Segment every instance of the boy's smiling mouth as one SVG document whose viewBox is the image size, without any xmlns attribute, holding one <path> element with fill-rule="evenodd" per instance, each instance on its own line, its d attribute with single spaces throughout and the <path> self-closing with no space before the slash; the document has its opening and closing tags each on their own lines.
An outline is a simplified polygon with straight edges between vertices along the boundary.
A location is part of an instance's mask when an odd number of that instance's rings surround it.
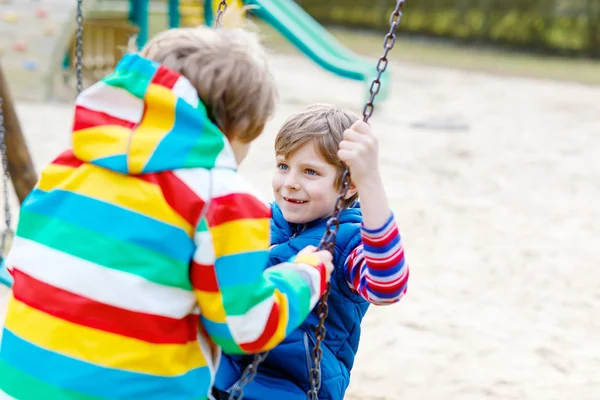
<svg viewBox="0 0 600 400">
<path fill-rule="evenodd" d="M 287 202 L 294 204 L 303 204 L 307 203 L 307 201 L 296 199 L 285 197 L 282 198 Z"/>
</svg>

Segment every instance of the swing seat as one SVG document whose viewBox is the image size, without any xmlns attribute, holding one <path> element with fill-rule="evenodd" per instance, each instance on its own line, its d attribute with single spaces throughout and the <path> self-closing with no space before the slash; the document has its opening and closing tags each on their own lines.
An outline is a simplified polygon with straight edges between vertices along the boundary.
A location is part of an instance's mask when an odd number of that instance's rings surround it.
<svg viewBox="0 0 600 400">
<path fill-rule="evenodd" d="M 4 258 L 0 258 L 0 284 L 7 286 L 10 288 L 12 286 L 13 280 L 12 276 L 10 274 L 5 266 L 4 262 Z"/>
</svg>

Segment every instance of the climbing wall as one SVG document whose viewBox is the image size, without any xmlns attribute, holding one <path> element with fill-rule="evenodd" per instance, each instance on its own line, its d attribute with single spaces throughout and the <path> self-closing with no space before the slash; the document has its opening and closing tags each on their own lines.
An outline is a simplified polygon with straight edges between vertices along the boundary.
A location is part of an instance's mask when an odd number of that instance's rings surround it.
<svg viewBox="0 0 600 400">
<path fill-rule="evenodd" d="M 21 100 L 32 100 L 45 101 L 52 97 L 53 82 L 55 81 L 56 73 L 60 71 L 63 58 L 68 47 L 75 28 L 75 20 L 77 4 L 77 0 L 0 0 L 0 61 L 14 97 Z M 86 0 L 85 5 L 87 10 L 90 2 Z"/>
</svg>

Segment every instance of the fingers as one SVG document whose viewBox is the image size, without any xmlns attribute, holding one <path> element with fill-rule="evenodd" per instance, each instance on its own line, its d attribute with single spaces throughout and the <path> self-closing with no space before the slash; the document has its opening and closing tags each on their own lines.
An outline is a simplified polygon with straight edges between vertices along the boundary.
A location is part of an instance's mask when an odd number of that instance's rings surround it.
<svg viewBox="0 0 600 400">
<path fill-rule="evenodd" d="M 351 127 L 350 129 L 353 130 L 357 131 L 359 133 L 365 134 L 369 134 L 371 133 L 371 129 L 369 125 L 362 120 L 357 120 Z"/>
<path fill-rule="evenodd" d="M 308 246 L 307 246 L 298 253 L 301 254 L 311 254 L 316 252 L 317 251 L 317 247 L 310 245 Z"/>
<path fill-rule="evenodd" d="M 355 151 L 347 149 L 340 149 L 337 154 L 338 154 L 339 159 L 343 162 L 349 165 L 352 164 L 350 161 L 357 157 Z"/>
</svg>

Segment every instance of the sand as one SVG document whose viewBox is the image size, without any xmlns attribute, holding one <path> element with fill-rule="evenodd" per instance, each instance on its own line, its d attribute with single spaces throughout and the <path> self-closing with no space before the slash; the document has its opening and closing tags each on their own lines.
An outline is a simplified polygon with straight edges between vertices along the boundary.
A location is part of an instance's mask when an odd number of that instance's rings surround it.
<svg viewBox="0 0 600 400">
<path fill-rule="evenodd" d="M 371 120 L 380 141 L 381 169 L 404 240 L 411 273 L 408 295 L 399 305 L 371 308 L 363 322 L 364 332 L 347 399 L 413 399 L 417 400 L 470 399 L 600 400 L 600 273 L 596 270 L 600 255 L 600 87 L 486 75 L 412 65 L 393 64 L 393 92 Z M 271 149 L 274 133 L 285 117 L 312 102 L 334 102 L 360 111 L 365 89 L 360 83 L 342 80 L 323 71 L 302 57 L 274 55 L 272 61 L 282 94 L 277 115 L 254 146 L 242 171 L 270 199 L 269 170 L 275 167 Z M 68 142 L 72 110 L 68 104 L 21 104 L 17 108 L 39 170 Z M 422 127 L 427 122 L 459 124 L 465 129 L 438 129 Z"/>
</svg>

